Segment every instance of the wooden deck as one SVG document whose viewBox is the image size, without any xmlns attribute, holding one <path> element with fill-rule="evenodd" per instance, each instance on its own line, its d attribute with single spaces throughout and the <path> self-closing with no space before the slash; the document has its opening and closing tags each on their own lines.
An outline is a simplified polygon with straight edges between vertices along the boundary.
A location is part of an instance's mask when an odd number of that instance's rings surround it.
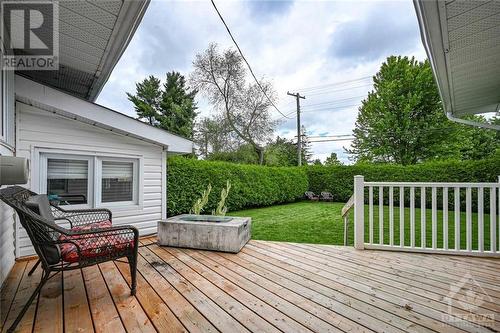
<svg viewBox="0 0 500 333">
<path fill-rule="evenodd" d="M 112 262 L 56 276 L 44 287 L 38 301 L 33 304 L 18 328 L 20 332 L 179 332 L 351 332 L 367 331 L 390 332 L 491 332 L 500 330 L 500 260 L 374 251 L 359 251 L 346 247 L 252 241 L 237 255 L 202 251 L 159 247 L 154 242 L 155 238 L 146 238 L 140 250 L 137 297 L 130 297 L 128 284 L 130 280 L 128 264 L 119 262 Z M 1 292 L 1 322 L 6 329 L 38 282 L 40 270 L 31 277 L 26 276 L 35 261 L 24 261 L 16 263 Z"/>
</svg>

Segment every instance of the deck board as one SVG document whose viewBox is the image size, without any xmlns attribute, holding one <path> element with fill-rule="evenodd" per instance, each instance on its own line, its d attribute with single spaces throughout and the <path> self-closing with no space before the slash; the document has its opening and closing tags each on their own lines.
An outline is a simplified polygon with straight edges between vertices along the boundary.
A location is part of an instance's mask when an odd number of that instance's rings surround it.
<svg viewBox="0 0 500 333">
<path fill-rule="evenodd" d="M 130 296 L 130 274 L 127 262 L 110 262 L 56 276 L 43 288 L 40 296 L 32 305 L 18 328 L 18 332 L 172 332 L 389 332 L 500 332 L 500 260 L 483 258 L 373 251 L 358 251 L 349 247 L 258 241 L 252 241 L 238 254 L 161 247 L 155 244 L 156 237 L 141 238 L 142 245 L 139 251 L 137 296 Z M 1 309 L 2 332 L 7 329 L 42 276 L 39 267 L 31 277 L 27 275 L 35 261 L 17 262 L 2 288 Z M 464 282 L 471 284 L 456 290 L 450 287 Z M 468 298 L 472 293 L 480 298 Z"/>
</svg>

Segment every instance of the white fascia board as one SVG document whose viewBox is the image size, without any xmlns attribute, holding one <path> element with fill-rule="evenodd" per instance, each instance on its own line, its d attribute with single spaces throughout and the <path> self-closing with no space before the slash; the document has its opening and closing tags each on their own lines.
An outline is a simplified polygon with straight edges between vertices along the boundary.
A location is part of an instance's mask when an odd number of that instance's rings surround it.
<svg viewBox="0 0 500 333">
<path fill-rule="evenodd" d="M 452 103 L 451 88 L 449 80 L 448 66 L 446 57 L 445 40 L 441 23 L 442 23 L 440 14 L 443 10 L 440 6 L 444 5 L 444 1 L 426 0 L 414 0 L 414 4 L 418 21 L 420 28 L 421 38 L 432 68 L 433 72 L 443 104 L 445 113 L 453 113 Z"/>
<path fill-rule="evenodd" d="M 103 87 L 109 78 L 115 66 L 118 62 L 131 40 L 143 17 L 149 5 L 150 0 L 125 0 L 120 11 L 109 41 L 106 48 L 97 72 L 98 77 L 94 81 L 90 89 L 88 99 L 92 102 L 96 100 Z"/>
<path fill-rule="evenodd" d="M 83 122 L 112 131 L 166 147 L 167 151 L 181 154 L 188 153 L 192 153 L 193 147 L 193 142 L 189 140 L 161 129 L 154 127 L 128 116 L 108 108 L 95 104 L 33 81 L 17 75 L 15 77 L 15 92 L 17 100 L 72 119 Z"/>
</svg>

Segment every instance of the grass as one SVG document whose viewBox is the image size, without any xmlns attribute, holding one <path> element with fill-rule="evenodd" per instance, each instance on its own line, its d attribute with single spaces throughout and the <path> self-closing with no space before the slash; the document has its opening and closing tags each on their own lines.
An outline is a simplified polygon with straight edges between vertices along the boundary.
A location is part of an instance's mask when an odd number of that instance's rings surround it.
<svg viewBox="0 0 500 333">
<path fill-rule="evenodd" d="M 229 213 L 228 215 L 252 217 L 252 239 L 307 243 L 330 244 L 343 245 L 343 233 L 344 227 L 341 212 L 344 203 L 309 202 L 304 201 L 290 204 L 243 210 Z M 415 208 L 415 246 L 421 246 L 421 212 L 420 208 Z M 454 212 L 450 209 L 448 217 L 448 247 L 454 248 L 455 235 L 454 230 Z M 426 247 L 432 247 L 432 214 L 431 209 L 426 209 Z M 437 210 L 437 248 L 442 247 L 443 241 L 443 218 L 442 211 Z M 478 249 L 478 215 L 473 212 L 472 221 L 472 249 Z M 389 207 L 384 206 L 383 213 L 384 244 L 389 244 Z M 405 207 L 404 212 L 405 245 L 410 245 L 410 209 Z M 464 211 L 460 218 L 460 242 L 462 250 L 466 248 L 466 220 Z M 399 232 L 400 226 L 399 215 L 399 207 L 394 207 L 394 244 L 399 244 Z M 490 219 L 489 214 L 484 214 L 484 221 L 485 249 L 489 249 L 490 237 Z M 379 207 L 374 205 L 374 242 L 379 243 Z M 365 204 L 365 241 L 368 241 L 369 230 L 368 207 Z M 349 244 L 353 245 L 353 219 L 351 213 L 348 238 Z M 497 224 L 496 234 L 498 238 L 499 232 Z"/>
</svg>

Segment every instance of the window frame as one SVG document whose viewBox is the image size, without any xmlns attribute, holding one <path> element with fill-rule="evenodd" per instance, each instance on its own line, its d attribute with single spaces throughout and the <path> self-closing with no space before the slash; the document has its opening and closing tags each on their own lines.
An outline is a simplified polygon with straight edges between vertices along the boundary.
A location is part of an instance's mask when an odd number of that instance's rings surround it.
<svg viewBox="0 0 500 333">
<path fill-rule="evenodd" d="M 44 149 L 38 151 L 38 165 L 39 175 L 38 184 L 40 193 L 47 193 L 47 176 L 48 158 L 61 159 L 88 160 L 88 173 L 87 204 L 76 204 L 68 205 L 71 209 L 88 208 L 109 208 L 142 209 L 142 184 L 141 169 L 143 169 L 143 160 L 142 156 L 116 156 L 104 154 L 88 153 L 84 152 L 80 153 L 59 151 L 52 151 Z M 101 191 L 102 181 L 102 161 L 129 162 L 133 164 L 133 174 L 132 201 L 102 202 L 101 199 L 102 195 Z"/>
<path fill-rule="evenodd" d="M 95 207 L 104 207 L 113 206 L 117 207 L 122 206 L 138 205 L 139 189 L 138 190 L 139 178 L 139 160 L 137 159 L 115 157 L 111 157 L 98 156 L 96 159 L 96 165 L 97 163 L 95 178 L 96 189 L 95 194 L 96 194 Z M 102 201 L 102 161 L 132 163 L 133 167 L 132 200 L 130 201 L 103 202 Z"/>
<path fill-rule="evenodd" d="M 66 205 L 74 208 L 89 208 L 93 207 L 95 190 L 94 187 L 94 182 L 93 180 L 95 172 L 94 160 L 92 156 L 80 155 L 68 154 L 46 153 L 40 153 L 40 192 L 47 194 L 47 187 L 48 165 L 48 159 L 77 160 L 87 160 L 88 164 L 87 187 L 87 204 L 78 204 Z"/>
</svg>

